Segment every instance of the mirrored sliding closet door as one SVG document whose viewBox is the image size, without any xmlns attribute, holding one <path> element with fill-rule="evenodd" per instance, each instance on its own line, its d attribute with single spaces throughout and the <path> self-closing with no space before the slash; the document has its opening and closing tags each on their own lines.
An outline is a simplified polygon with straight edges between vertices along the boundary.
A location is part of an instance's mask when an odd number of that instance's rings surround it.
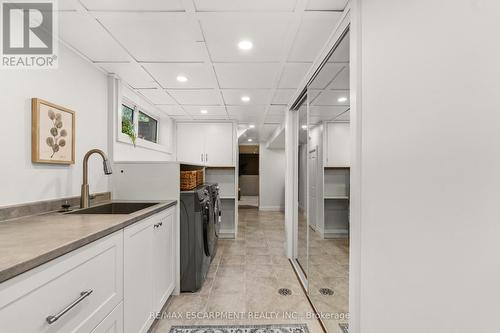
<svg viewBox="0 0 500 333">
<path fill-rule="evenodd" d="M 322 322 L 327 331 L 335 333 L 346 331 L 348 322 L 349 270 L 350 145 L 350 96 L 349 31 L 345 30 L 308 84 L 301 98 L 295 105 L 296 116 L 295 129 L 297 135 L 296 158 L 296 230 L 295 265 L 302 280 L 308 296 L 316 311 L 323 318 Z"/>
</svg>

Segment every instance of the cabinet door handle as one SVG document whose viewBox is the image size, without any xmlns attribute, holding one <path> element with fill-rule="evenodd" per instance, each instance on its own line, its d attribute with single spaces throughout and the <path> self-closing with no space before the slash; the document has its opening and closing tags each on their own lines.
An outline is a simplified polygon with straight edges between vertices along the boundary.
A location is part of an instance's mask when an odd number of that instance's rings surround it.
<svg viewBox="0 0 500 333">
<path fill-rule="evenodd" d="M 206 153 L 205 156 L 205 161 L 208 162 L 208 153 Z"/>
<path fill-rule="evenodd" d="M 200 158 L 201 162 L 203 162 L 203 153 L 201 153 L 201 157 Z"/>
<path fill-rule="evenodd" d="M 67 306 L 57 314 L 46 317 L 46 320 L 48 324 L 52 324 L 58 320 L 65 314 L 82 301 L 87 297 L 92 294 L 93 290 L 89 289 L 90 290 L 83 291 L 80 293 L 80 297 L 77 298 L 77 299 Z"/>
</svg>

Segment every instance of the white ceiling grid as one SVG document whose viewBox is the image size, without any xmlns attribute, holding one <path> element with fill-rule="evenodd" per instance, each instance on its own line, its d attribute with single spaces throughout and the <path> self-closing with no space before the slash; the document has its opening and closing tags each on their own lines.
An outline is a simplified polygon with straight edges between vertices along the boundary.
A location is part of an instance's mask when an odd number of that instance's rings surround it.
<svg viewBox="0 0 500 333">
<path fill-rule="evenodd" d="M 255 128 L 245 131 L 245 138 L 252 138 L 256 141 L 264 141 L 283 120 L 285 107 L 303 77 L 338 22 L 348 0 L 104 0 L 65 0 L 60 12 L 60 36 L 62 40 L 89 60 L 109 73 L 114 73 L 133 89 L 174 119 L 188 119 L 197 120 L 210 119 L 235 120 L 241 124 L 254 124 Z M 349 88 L 339 79 L 348 78 L 348 69 L 338 68 L 345 59 L 341 57 L 330 65 L 338 72 L 339 82 L 331 83 L 330 89 L 343 90 Z M 240 40 L 251 40 L 253 48 L 247 51 L 240 50 L 237 45 Z M 318 102 L 317 107 L 338 95 L 324 95 Z M 188 82 L 180 82 L 176 79 L 178 75 L 186 76 Z M 251 97 L 249 102 L 241 101 L 243 96 Z"/>
</svg>

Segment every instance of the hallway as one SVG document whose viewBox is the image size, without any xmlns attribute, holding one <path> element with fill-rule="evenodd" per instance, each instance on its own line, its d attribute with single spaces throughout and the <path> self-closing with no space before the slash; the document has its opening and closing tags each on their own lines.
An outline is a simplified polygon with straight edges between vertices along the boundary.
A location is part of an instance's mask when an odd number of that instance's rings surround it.
<svg viewBox="0 0 500 333">
<path fill-rule="evenodd" d="M 239 209 L 239 229 L 238 238 L 234 240 L 220 240 L 217 254 L 211 266 L 202 290 L 196 293 L 174 296 L 153 332 L 169 332 L 171 326 L 178 325 L 266 324 L 307 323 L 310 333 L 323 332 L 317 320 L 310 317 L 313 311 L 285 254 L 284 248 L 285 234 L 283 212 L 263 212 L 256 209 Z M 277 293 L 279 288 L 291 289 L 292 295 L 282 296 Z M 217 319 L 205 317 L 218 314 L 227 317 Z M 295 317 L 285 317 L 284 312 L 289 312 Z M 236 317 L 235 313 L 243 313 L 243 316 Z M 199 317 L 192 314 L 199 313 Z"/>
</svg>

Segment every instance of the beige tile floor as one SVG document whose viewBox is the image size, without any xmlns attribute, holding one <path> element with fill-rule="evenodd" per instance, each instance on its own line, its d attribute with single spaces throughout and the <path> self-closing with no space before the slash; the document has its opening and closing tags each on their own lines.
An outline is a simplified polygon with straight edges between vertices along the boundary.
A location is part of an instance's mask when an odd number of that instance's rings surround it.
<svg viewBox="0 0 500 333">
<path fill-rule="evenodd" d="M 318 321 L 310 316 L 313 312 L 307 299 L 284 252 L 284 215 L 280 212 L 262 212 L 255 209 L 240 209 L 239 214 L 239 229 L 238 238 L 234 240 L 220 240 L 217 255 L 213 262 L 203 287 L 199 292 L 174 296 L 166 310 L 166 314 L 155 327 L 154 332 L 168 332 L 172 325 L 269 324 L 306 323 L 311 333 L 323 333 Z M 243 312 L 246 317 L 234 318 L 207 318 L 192 316 L 191 312 L 200 312 L 201 316 L 215 315 L 219 313 L 226 315 Z M 277 291 L 281 286 L 292 290 L 292 296 L 280 296 Z M 264 315 L 277 317 L 263 319 Z M 288 312 L 288 317 L 284 316 L 283 312 Z M 172 313 L 178 318 L 172 319 Z M 253 318 L 248 318 L 249 314 L 253 314 Z"/>
</svg>

